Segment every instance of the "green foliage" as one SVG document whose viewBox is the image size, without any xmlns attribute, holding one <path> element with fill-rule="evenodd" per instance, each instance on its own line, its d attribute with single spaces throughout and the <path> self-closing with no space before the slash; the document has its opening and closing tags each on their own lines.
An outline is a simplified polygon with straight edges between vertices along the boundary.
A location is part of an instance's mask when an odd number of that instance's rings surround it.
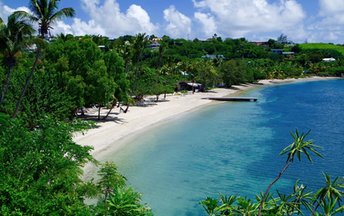
<svg viewBox="0 0 344 216">
<path fill-rule="evenodd" d="M 197 61 L 199 62 L 195 62 L 194 69 L 193 73 L 194 71 L 195 79 L 202 83 L 203 84 L 205 89 L 215 87 L 218 82 L 219 77 L 218 72 L 218 71 L 215 67 L 212 62 L 206 61 Z"/>
<path fill-rule="evenodd" d="M 126 181 L 125 177 L 120 174 L 119 173 L 115 164 L 109 162 L 105 162 L 107 163 L 103 164 L 98 173 L 101 179 L 98 183 L 99 186 L 104 195 L 106 201 L 107 197 L 108 199 L 109 194 L 113 192 L 114 188 L 118 187 L 122 187 L 125 186 L 125 181 Z"/>
<path fill-rule="evenodd" d="M 312 157 L 311 159 L 310 153 L 313 153 L 320 157 L 322 157 L 322 155 L 315 149 L 320 148 L 320 147 L 316 145 L 310 140 L 305 141 L 305 138 L 309 135 L 310 131 L 306 133 L 302 133 L 300 134 L 297 129 L 294 133 L 290 133 L 293 139 L 293 142 L 288 146 L 282 150 L 280 154 L 282 155 L 286 154 L 288 155 L 287 160 L 288 161 L 294 161 L 295 155 L 300 162 L 301 160 L 301 154 L 304 154 L 311 163 L 312 161 Z"/>
<path fill-rule="evenodd" d="M 44 72 L 45 71 L 39 70 L 35 75 L 27 93 L 23 101 L 22 110 L 21 116 L 27 121 L 31 128 L 38 124 L 37 120 L 44 118 L 47 115 L 51 115 L 58 119 L 63 120 L 68 120 L 70 117 L 75 107 L 72 96 L 61 90 L 55 77 L 56 75 Z"/>
<path fill-rule="evenodd" d="M 4 61 L 5 65 L 9 67 L 13 67 L 16 63 L 16 59 L 20 54 L 21 51 L 29 45 L 29 40 L 34 31 L 31 25 L 30 25 L 24 20 L 14 14 L 13 14 L 8 17 L 7 25 L 3 24 L 0 24 L 0 50 L 4 56 Z"/>
<path fill-rule="evenodd" d="M 85 37 L 81 39 L 75 38 L 71 38 L 66 41 L 58 39 L 51 43 L 46 52 L 46 64 L 50 74 L 54 74 L 54 77 L 57 81 L 59 88 L 64 90 L 64 93 L 68 95 L 73 100 L 72 109 L 68 112 L 70 116 L 79 107 L 96 105 L 101 106 L 105 106 L 115 99 L 122 102 L 128 101 L 129 82 L 125 73 L 123 59 L 114 51 L 103 53 L 90 38 Z"/>
<path fill-rule="evenodd" d="M 8 123 L 10 119 L 10 115 L 9 117 L 7 114 L 0 112 L 0 128 L 3 127 L 9 126 L 8 125 Z"/>
<path fill-rule="evenodd" d="M 7 70 L 6 77 L 3 83 L 0 94 L 0 107 L 4 101 L 5 96 L 9 87 L 13 70 L 17 62 L 18 57 L 20 56 L 23 49 L 27 47 L 29 43 L 29 39 L 34 31 L 32 27 L 24 20 L 20 19 L 19 17 L 13 14 L 8 17 L 8 21 L 7 25 L 0 23 L 0 51 L 3 55 L 3 63 Z"/>
<path fill-rule="evenodd" d="M 99 170 L 100 181 L 96 184 L 82 181 L 82 166 L 89 162 L 95 162 L 90 153 L 91 147 L 83 147 L 73 142 L 71 133 L 89 126 L 79 122 L 68 124 L 58 121 L 50 117 L 39 119 L 36 129 L 30 130 L 21 119 L 12 119 L 7 115 L 0 112 L 0 179 L 1 183 L 0 192 L 0 215 L 7 215 L 124 215 L 151 215 L 151 211 L 146 206 L 141 204 L 141 195 L 132 189 L 125 186 L 125 179 L 118 171 L 116 166 L 111 163 L 105 163 Z M 86 197 L 99 199 L 98 206 L 88 206 L 83 202 Z"/>
<path fill-rule="evenodd" d="M 142 100 L 144 95 L 153 95 L 158 92 L 155 91 L 160 91 L 160 89 L 156 88 L 159 84 L 158 75 L 156 70 L 146 67 L 139 69 L 134 75 L 133 73 L 130 79 L 131 81 L 131 92 L 135 97 L 138 101 Z"/>
<path fill-rule="evenodd" d="M 82 172 L 80 167 L 86 163 L 93 160 L 89 152 L 91 147 L 83 147 L 74 143 L 70 134 L 71 128 L 66 124 L 55 120 L 49 117 L 39 120 L 39 126 L 33 130 L 29 130 L 21 120 L 8 120 L 6 127 L 1 124 L 0 149 L 0 180 L 2 184 L 0 188 L 0 198 L 1 214 L 47 215 L 45 214 L 66 215 L 82 215 L 90 211 L 83 203 L 83 197 L 88 195 L 85 189 L 87 185 L 80 178 Z"/>
<path fill-rule="evenodd" d="M 129 81 L 127 78 L 127 74 L 125 73 L 124 60 L 119 56 L 117 52 L 113 51 L 110 51 L 105 54 L 104 58 L 107 69 L 107 74 L 108 72 L 109 77 L 111 77 L 116 84 L 114 92 L 115 92 L 114 96 L 118 101 L 122 102 L 126 102 L 128 101 Z"/>
<path fill-rule="evenodd" d="M 309 51 L 316 50 L 334 50 L 344 55 L 344 47 L 340 45 L 329 44 L 325 43 L 304 43 L 306 44 L 301 44 L 299 45 L 302 51 L 303 50 L 311 50 Z M 331 56 L 326 56 L 329 57 Z"/>
<path fill-rule="evenodd" d="M 233 85 L 237 85 L 241 83 L 253 82 L 255 79 L 254 75 L 255 71 L 250 68 L 249 63 L 245 60 L 231 60 L 223 63 L 220 67 L 220 72 L 222 76 L 223 81 L 225 85 L 225 86 L 230 87 Z"/>
<path fill-rule="evenodd" d="M 109 206 L 108 210 L 109 214 L 107 215 L 120 216 L 148 216 L 152 215 L 151 210 L 146 207 L 141 204 L 140 205 L 141 196 L 140 194 L 136 192 L 131 188 L 123 188 L 117 187 L 111 195 L 109 200 L 107 201 Z"/>
<path fill-rule="evenodd" d="M 317 205 L 316 209 L 319 205 L 323 207 L 329 203 L 336 203 L 340 204 L 342 200 L 340 199 L 343 197 L 344 193 L 344 178 L 341 178 L 337 177 L 332 181 L 331 182 L 331 178 L 328 174 L 324 173 L 324 177 L 326 181 L 326 183 L 324 187 L 319 189 L 316 193 L 316 200 L 313 202 L 317 204 Z M 325 201 L 327 202 L 325 203 L 321 203 Z"/>
<path fill-rule="evenodd" d="M 218 206 L 219 208 L 218 200 L 216 199 L 210 198 L 212 197 L 207 197 L 205 200 L 201 201 L 201 203 L 204 209 L 209 216 L 211 216 L 215 215 L 216 209 Z"/>
<path fill-rule="evenodd" d="M 116 166 L 113 163 L 107 162 L 103 164 L 98 173 L 100 177 L 98 184 L 98 186 L 102 192 L 103 196 L 99 201 L 97 206 L 95 210 L 98 215 L 103 215 L 126 216 L 148 216 L 152 215 L 151 210 L 146 206 L 141 203 L 141 195 L 133 190 L 132 188 L 126 186 L 125 179 L 118 171 Z"/>
</svg>

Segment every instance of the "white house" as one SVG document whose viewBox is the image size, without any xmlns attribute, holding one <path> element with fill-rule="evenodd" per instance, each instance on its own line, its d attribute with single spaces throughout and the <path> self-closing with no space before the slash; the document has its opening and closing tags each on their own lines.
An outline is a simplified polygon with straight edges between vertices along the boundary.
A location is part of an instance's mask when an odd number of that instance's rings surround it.
<svg viewBox="0 0 344 216">
<path fill-rule="evenodd" d="M 332 58 L 323 58 L 322 61 L 327 62 L 332 62 L 336 61 L 336 59 L 331 57 Z"/>
</svg>

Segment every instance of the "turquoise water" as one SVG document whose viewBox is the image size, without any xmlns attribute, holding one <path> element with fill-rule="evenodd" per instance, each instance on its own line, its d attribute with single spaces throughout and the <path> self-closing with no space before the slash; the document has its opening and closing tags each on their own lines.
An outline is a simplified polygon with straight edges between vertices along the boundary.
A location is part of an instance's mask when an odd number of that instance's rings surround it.
<svg viewBox="0 0 344 216">
<path fill-rule="evenodd" d="M 297 128 L 301 131 L 313 130 L 309 138 L 315 139 L 317 144 L 323 147 L 322 152 L 326 159 L 315 159 L 313 164 L 303 162 L 293 164 L 276 187 L 283 192 L 289 191 L 297 178 L 312 189 L 322 184 L 322 172 L 327 172 L 334 176 L 344 176 L 344 113 L 344 80 L 324 81 L 299 83 L 260 88 L 246 93 L 247 96 L 254 96 L 259 98 L 258 103 L 224 103 L 206 107 L 198 111 L 186 114 L 175 120 L 161 125 L 140 135 L 131 141 L 129 145 L 115 155 L 113 159 L 117 164 L 132 186 L 143 194 L 143 200 L 152 207 L 155 215 L 162 216 L 205 215 L 198 202 L 208 196 L 217 196 L 219 192 L 229 195 L 239 195 L 251 197 L 264 190 L 283 165 L 285 158 L 278 155 L 281 149 L 291 142 L 289 131 Z"/>
</svg>

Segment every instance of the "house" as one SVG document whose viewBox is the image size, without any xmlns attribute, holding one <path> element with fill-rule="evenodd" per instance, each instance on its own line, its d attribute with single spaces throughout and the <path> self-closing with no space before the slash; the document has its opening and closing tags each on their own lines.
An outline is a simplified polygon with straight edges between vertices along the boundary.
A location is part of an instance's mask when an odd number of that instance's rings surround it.
<svg viewBox="0 0 344 216">
<path fill-rule="evenodd" d="M 159 49 L 160 45 L 161 46 L 158 42 L 154 41 L 152 43 L 147 46 L 147 48 L 152 49 Z"/>
<path fill-rule="evenodd" d="M 336 61 L 336 59 L 332 57 L 330 58 L 323 58 L 322 61 L 325 62 L 332 62 Z"/>
<path fill-rule="evenodd" d="M 275 54 L 283 54 L 283 49 L 271 49 L 271 52 Z"/>
<path fill-rule="evenodd" d="M 152 38 L 151 41 L 154 42 L 161 42 L 162 40 L 162 38 L 154 37 L 156 38 Z"/>
<path fill-rule="evenodd" d="M 287 56 L 288 55 L 294 55 L 296 53 L 294 52 L 282 52 L 282 54 Z"/>
<path fill-rule="evenodd" d="M 218 54 L 220 55 L 215 55 L 211 54 L 213 55 L 206 54 L 208 55 L 203 55 L 202 58 L 205 59 L 212 59 L 210 60 L 217 59 L 225 59 L 224 55 Z"/>
<path fill-rule="evenodd" d="M 268 47 L 269 45 L 269 43 L 267 42 L 250 42 L 253 44 L 257 46 L 259 46 Z"/>
<path fill-rule="evenodd" d="M 109 51 L 109 48 L 107 46 L 103 45 L 99 45 L 98 48 L 103 51 L 105 52 Z"/>
<path fill-rule="evenodd" d="M 188 82 L 182 81 L 184 82 L 179 82 L 178 90 L 181 91 L 185 90 L 190 91 L 196 90 L 200 91 L 204 91 L 204 88 L 202 84 L 193 82 Z"/>
</svg>

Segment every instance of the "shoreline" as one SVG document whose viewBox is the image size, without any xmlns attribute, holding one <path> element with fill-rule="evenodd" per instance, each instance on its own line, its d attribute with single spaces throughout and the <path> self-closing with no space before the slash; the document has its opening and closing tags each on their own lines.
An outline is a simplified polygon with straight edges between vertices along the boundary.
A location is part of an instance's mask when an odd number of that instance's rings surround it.
<svg viewBox="0 0 344 216">
<path fill-rule="evenodd" d="M 77 133 L 73 135 L 73 139 L 76 143 L 84 146 L 88 145 L 94 148 L 91 152 L 92 156 L 97 160 L 101 162 L 105 159 L 105 155 L 114 154 L 126 146 L 131 144 L 128 142 L 144 132 L 154 128 L 162 124 L 183 116 L 190 112 L 193 112 L 202 107 L 213 104 L 225 103 L 202 99 L 205 97 L 217 97 L 236 96 L 245 91 L 261 87 L 282 84 L 325 80 L 338 79 L 334 77 L 306 77 L 308 78 L 288 79 L 280 80 L 276 79 L 270 80 L 262 80 L 255 84 L 251 84 L 237 85 L 230 89 L 226 89 L 220 88 L 214 89 L 209 92 L 201 93 L 197 92 L 194 94 L 191 93 L 185 94 L 168 95 L 165 101 L 150 104 L 150 105 L 142 107 L 138 106 L 132 106 L 127 113 L 118 113 L 119 108 L 116 108 L 109 116 L 113 119 L 106 122 L 97 123 L 97 127 L 89 130 L 84 133 Z M 101 113 L 106 113 L 108 109 L 103 109 Z M 86 165 L 85 170 L 89 170 L 88 165 Z"/>
</svg>

